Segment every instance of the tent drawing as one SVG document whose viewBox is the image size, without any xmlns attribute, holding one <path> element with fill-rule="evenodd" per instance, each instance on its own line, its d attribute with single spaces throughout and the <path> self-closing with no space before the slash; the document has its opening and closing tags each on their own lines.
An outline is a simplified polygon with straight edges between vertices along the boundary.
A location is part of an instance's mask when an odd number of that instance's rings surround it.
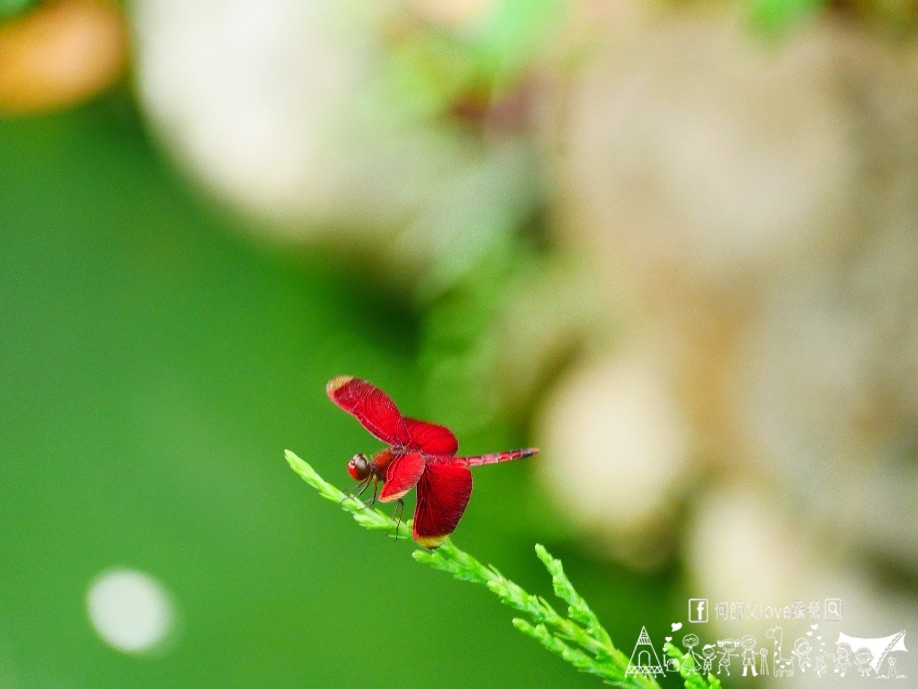
<svg viewBox="0 0 918 689">
<path fill-rule="evenodd" d="M 664 671 L 656 652 L 645 627 L 642 626 L 641 631 L 634 648 L 625 675 L 663 675 Z"/>
<path fill-rule="evenodd" d="M 836 645 L 847 644 L 853 653 L 865 648 L 871 652 L 872 660 L 869 664 L 876 674 L 889 654 L 895 651 L 908 652 L 904 642 L 905 630 L 886 637 L 867 638 L 852 637 L 840 632 Z"/>
</svg>

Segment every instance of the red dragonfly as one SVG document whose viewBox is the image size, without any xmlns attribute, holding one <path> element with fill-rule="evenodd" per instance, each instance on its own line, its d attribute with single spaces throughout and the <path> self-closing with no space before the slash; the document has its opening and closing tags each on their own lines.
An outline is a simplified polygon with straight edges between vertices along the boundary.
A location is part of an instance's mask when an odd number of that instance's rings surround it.
<svg viewBox="0 0 918 689">
<path fill-rule="evenodd" d="M 466 457 L 457 457 L 458 441 L 452 432 L 446 427 L 402 416 L 389 396 L 368 382 L 350 376 L 339 376 L 328 382 L 326 391 L 332 401 L 357 419 L 366 430 L 390 446 L 370 458 L 363 454 L 355 454 L 348 463 L 347 470 L 354 479 L 360 481 L 356 495 L 360 495 L 372 483 L 374 493 L 370 502 L 376 501 L 378 484 L 384 482 L 377 498 L 382 502 L 401 501 L 403 497 L 412 487 L 417 486 L 417 499 L 413 524 L 413 537 L 423 548 L 436 549 L 454 531 L 467 506 L 472 491 L 472 475 L 469 467 L 513 460 L 537 454 L 537 447 Z"/>
</svg>

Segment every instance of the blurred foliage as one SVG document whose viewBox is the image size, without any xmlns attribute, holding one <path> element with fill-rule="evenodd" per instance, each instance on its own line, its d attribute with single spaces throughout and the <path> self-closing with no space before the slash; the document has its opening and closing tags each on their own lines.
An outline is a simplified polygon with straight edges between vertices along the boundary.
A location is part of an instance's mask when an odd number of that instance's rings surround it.
<svg viewBox="0 0 918 689">
<path fill-rule="evenodd" d="M 549 42 L 548 38 L 559 31 L 569 10 L 570 0 L 557 0 L 535 3 L 524 0 L 508 0 L 499 4 L 480 28 L 462 33 L 450 31 L 440 27 L 426 26 L 420 31 L 408 21 L 401 31 L 394 32 L 392 68 L 393 78 L 401 87 L 402 103 L 415 106 L 419 112 L 426 114 L 448 111 L 464 98 L 496 98 L 507 89 L 513 90 Z"/>
</svg>

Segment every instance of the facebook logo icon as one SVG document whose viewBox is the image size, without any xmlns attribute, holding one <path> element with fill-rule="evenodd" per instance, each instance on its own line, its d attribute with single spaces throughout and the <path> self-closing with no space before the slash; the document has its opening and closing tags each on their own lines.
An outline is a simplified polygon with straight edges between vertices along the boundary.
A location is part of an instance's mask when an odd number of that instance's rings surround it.
<svg viewBox="0 0 918 689">
<path fill-rule="evenodd" d="M 708 622 L 708 600 L 701 598 L 694 598 L 688 600 L 688 618 L 690 623 L 704 623 Z"/>
</svg>

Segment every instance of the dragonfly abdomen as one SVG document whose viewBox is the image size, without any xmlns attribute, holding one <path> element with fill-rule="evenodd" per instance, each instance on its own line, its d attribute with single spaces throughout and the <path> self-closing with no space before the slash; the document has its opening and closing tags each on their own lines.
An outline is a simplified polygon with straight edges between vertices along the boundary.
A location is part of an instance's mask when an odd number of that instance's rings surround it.
<svg viewBox="0 0 918 689">
<path fill-rule="evenodd" d="M 510 461 L 531 456 L 538 452 L 538 448 L 526 448 L 468 457 L 455 457 L 453 462 L 470 467 L 501 462 Z"/>
</svg>

